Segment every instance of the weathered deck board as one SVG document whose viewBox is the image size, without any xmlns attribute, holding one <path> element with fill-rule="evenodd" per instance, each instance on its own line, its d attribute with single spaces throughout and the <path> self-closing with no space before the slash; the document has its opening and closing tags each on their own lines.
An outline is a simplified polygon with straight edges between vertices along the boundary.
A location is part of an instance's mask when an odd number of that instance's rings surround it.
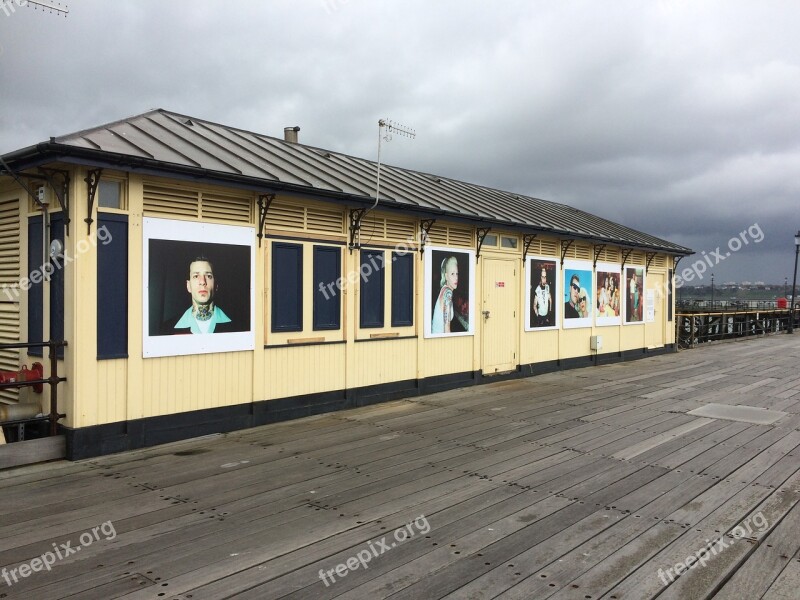
<svg viewBox="0 0 800 600">
<path fill-rule="evenodd" d="M 800 336 L 773 336 L 746 342 L 716 344 L 688 352 L 480 386 L 73 463 L 53 463 L 0 471 L 0 565 L 18 577 L 11 587 L 0 578 L 0 592 L 6 598 L 156 599 L 276 598 L 487 598 L 619 599 L 624 598 L 796 598 L 800 575 L 800 378 L 796 373 Z M 686 412 L 712 402 L 780 410 L 789 413 L 772 426 L 692 417 Z M 728 546 L 705 565 L 668 577 L 665 572 L 718 537 L 729 541 L 734 528 L 760 512 L 770 526 Z M 20 577 L 18 568 L 69 539 L 74 547 L 82 535 L 109 520 L 115 526 L 115 539 L 99 539 L 44 571 Z M 337 576 L 336 567 L 423 514 L 431 528 L 371 559 L 370 564 Z M 333 572 L 336 580 L 327 587 L 319 577 L 320 570 Z"/>
</svg>

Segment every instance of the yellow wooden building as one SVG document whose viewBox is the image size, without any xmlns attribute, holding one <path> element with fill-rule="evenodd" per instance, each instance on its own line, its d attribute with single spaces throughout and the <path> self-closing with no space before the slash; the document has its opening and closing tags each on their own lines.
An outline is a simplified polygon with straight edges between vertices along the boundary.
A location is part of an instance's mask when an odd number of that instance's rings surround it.
<svg viewBox="0 0 800 600">
<path fill-rule="evenodd" d="M 676 260 L 692 250 L 563 205 L 391 166 L 381 166 L 381 198 L 375 207 L 376 162 L 298 144 L 294 127 L 281 140 L 161 110 L 151 112 L 44 142 L 3 156 L 0 184 L 0 342 L 67 340 L 59 365 L 58 409 L 71 460 L 409 396 L 553 370 L 637 358 L 675 349 L 671 280 Z M 0 356 L 2 370 L 37 361 L 36 351 L 5 349 Z M 38 402 L 33 391 L 2 390 L 1 403 Z M 207 289 L 192 292 L 196 276 Z"/>
</svg>

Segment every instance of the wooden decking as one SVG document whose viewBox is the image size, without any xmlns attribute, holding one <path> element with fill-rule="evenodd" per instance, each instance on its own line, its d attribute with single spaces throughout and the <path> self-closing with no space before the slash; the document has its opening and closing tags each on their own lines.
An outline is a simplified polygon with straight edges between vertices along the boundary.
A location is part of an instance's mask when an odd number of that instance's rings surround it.
<svg viewBox="0 0 800 600">
<path fill-rule="evenodd" d="M 0 563 L 19 580 L 10 586 L 0 577 L 0 598 L 161 599 L 257 598 L 426 599 L 604 599 L 798 598 L 800 574 L 800 334 L 721 344 L 681 353 L 470 388 L 77 463 L 60 462 L 0 472 Z M 771 426 L 685 414 L 709 403 L 753 406 L 787 413 Z M 67 543 L 82 548 L 44 570 L 20 577 L 21 566 Z M 688 559 L 694 567 L 678 575 L 675 565 Z"/>
</svg>

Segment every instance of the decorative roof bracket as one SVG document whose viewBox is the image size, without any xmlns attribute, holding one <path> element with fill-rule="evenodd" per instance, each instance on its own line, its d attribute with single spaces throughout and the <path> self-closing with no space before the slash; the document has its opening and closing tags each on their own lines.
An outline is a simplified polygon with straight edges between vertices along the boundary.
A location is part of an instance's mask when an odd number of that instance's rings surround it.
<svg viewBox="0 0 800 600">
<path fill-rule="evenodd" d="M 93 221 L 92 217 L 97 190 L 103 168 L 99 168 L 90 170 L 89 170 L 84 180 L 87 184 L 87 193 L 88 209 L 87 218 L 84 219 L 88 226 L 87 235 L 91 235 L 91 228 Z"/>
<path fill-rule="evenodd" d="M 485 238 L 491 230 L 491 228 L 477 228 L 476 231 L 477 248 L 476 257 L 476 264 L 480 256 L 481 249 L 484 242 Z"/>
<path fill-rule="evenodd" d="M 261 246 L 262 237 L 265 237 L 264 233 L 267 213 L 271 205 L 275 198 L 275 194 L 259 194 L 257 202 L 259 210 L 259 227 L 257 235 L 259 247 Z"/>
<path fill-rule="evenodd" d="M 524 248 L 523 253 L 523 264 L 525 263 L 526 257 L 530 247 L 533 241 L 537 238 L 537 234 L 525 234 L 523 237 Z"/>
</svg>

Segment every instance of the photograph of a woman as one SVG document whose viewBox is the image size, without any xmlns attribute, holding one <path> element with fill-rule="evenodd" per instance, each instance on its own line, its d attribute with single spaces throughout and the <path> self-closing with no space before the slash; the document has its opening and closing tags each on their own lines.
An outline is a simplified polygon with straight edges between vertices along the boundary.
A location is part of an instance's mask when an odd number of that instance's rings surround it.
<svg viewBox="0 0 800 600">
<path fill-rule="evenodd" d="M 429 248 L 425 255 L 426 267 L 426 314 L 425 331 L 426 337 L 432 337 L 456 335 L 471 335 L 473 331 L 473 296 L 472 283 L 474 279 L 474 254 L 470 251 L 441 248 Z"/>
</svg>

